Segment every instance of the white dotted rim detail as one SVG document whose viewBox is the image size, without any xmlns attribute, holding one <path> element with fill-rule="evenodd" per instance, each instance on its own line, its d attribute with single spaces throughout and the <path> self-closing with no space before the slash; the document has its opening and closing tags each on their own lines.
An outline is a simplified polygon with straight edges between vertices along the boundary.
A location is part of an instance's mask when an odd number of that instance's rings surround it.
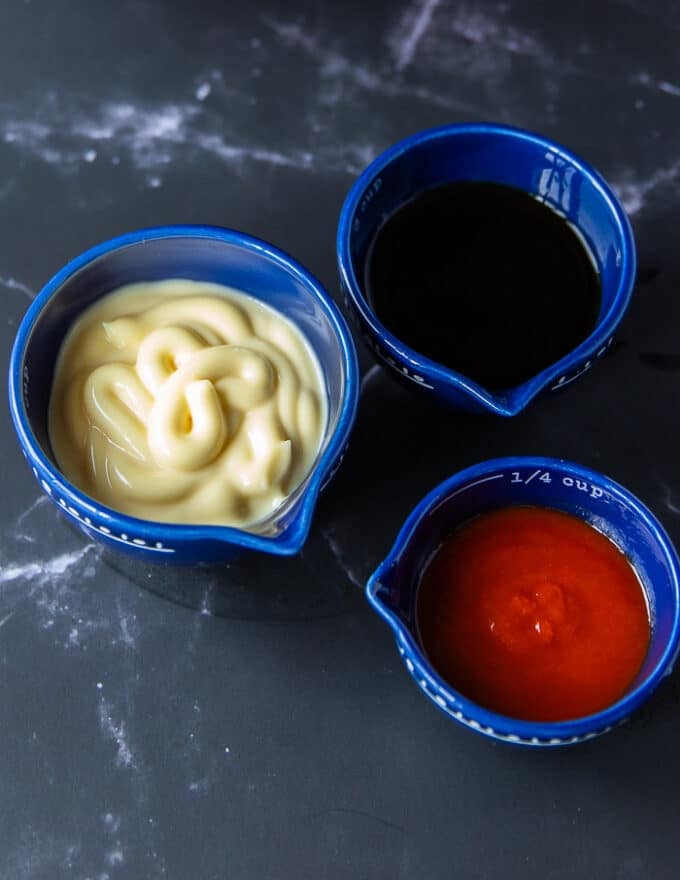
<svg viewBox="0 0 680 880">
<path fill-rule="evenodd" d="M 444 711 L 459 722 L 473 730 L 493 738 L 515 744 L 544 747 L 573 744 L 587 741 L 607 733 L 624 721 L 625 719 L 615 725 L 609 725 L 599 730 L 568 737 L 561 737 L 541 738 L 536 736 L 530 737 L 522 737 L 516 734 L 506 734 L 466 716 L 463 712 L 455 708 L 439 693 L 435 689 L 431 688 L 415 667 L 412 661 L 405 653 L 404 645 L 398 644 L 398 650 L 409 672 L 424 693 Z"/>
<path fill-rule="evenodd" d="M 61 507 L 63 511 L 83 525 L 90 531 L 98 532 L 107 540 L 142 548 L 158 553 L 172 554 L 176 552 L 175 548 L 166 546 L 160 541 L 150 542 L 143 538 L 131 537 L 123 531 L 118 535 L 113 533 L 112 529 L 106 526 L 94 524 L 89 516 L 84 516 L 75 508 L 67 503 L 64 498 L 54 496 L 52 489 L 46 481 L 40 478 L 37 469 L 33 468 L 34 475 L 46 493 Z"/>
<path fill-rule="evenodd" d="M 613 337 L 610 337 L 591 358 L 586 361 L 582 366 L 576 368 L 573 372 L 564 374 L 560 376 L 556 383 L 551 386 L 549 390 L 553 391 L 569 384 L 589 370 L 593 365 L 594 360 L 603 357 L 613 342 Z"/>
</svg>

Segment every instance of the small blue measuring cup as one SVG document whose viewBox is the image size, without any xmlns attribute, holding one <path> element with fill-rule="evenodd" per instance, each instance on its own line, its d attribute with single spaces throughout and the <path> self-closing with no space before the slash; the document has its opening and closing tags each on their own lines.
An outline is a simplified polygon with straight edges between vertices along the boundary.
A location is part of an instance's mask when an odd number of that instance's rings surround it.
<svg viewBox="0 0 680 880">
<path fill-rule="evenodd" d="M 606 352 L 629 303 L 635 280 L 636 262 L 634 238 L 624 210 L 606 182 L 594 169 L 563 147 L 546 138 L 524 130 L 493 124 L 472 123 L 451 125 L 422 131 L 391 147 L 366 168 L 350 190 L 342 208 L 337 237 L 337 257 L 345 301 L 366 344 L 388 368 L 430 394 L 462 409 L 511 416 L 523 410 L 540 392 L 564 388 L 592 367 Z M 511 186 L 529 193 L 563 216 L 581 238 L 598 271 L 601 284 L 601 303 L 597 323 L 590 335 L 565 356 L 516 387 L 495 393 L 469 378 L 420 354 L 395 336 L 377 319 L 366 294 L 364 277 L 371 246 L 381 225 L 399 208 L 424 190 L 454 181 L 489 182 Z M 550 277 L 545 278 L 545 299 L 551 298 Z M 560 320 L 559 311 L 547 306 L 552 320 Z M 417 309 L 417 290 L 413 306 Z"/>
</svg>

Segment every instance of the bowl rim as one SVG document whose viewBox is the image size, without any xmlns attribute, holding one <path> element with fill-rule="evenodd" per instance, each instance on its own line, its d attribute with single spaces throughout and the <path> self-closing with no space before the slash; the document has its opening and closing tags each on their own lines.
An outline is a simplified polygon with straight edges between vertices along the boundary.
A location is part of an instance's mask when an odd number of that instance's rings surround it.
<svg viewBox="0 0 680 880">
<path fill-rule="evenodd" d="M 409 659 L 417 667 L 418 675 L 429 684 L 428 693 L 447 715 L 451 712 L 435 698 L 438 693 L 449 706 L 453 706 L 462 713 L 464 723 L 483 733 L 507 740 L 531 745 L 562 744 L 583 740 L 609 729 L 624 721 L 652 692 L 664 677 L 670 673 L 680 651 L 680 560 L 672 541 L 655 515 L 630 491 L 607 476 L 591 468 L 560 458 L 533 456 L 512 456 L 486 460 L 463 469 L 440 483 L 419 501 L 405 520 L 389 552 L 370 577 L 365 588 L 365 594 L 372 607 L 390 626 Z M 411 630 L 405 626 L 397 614 L 380 600 L 379 593 L 389 579 L 390 573 L 397 567 L 421 520 L 439 504 L 495 471 L 529 468 L 548 470 L 557 467 L 576 478 L 593 482 L 624 503 L 650 531 L 668 566 L 674 602 L 673 624 L 660 658 L 643 681 L 612 704 L 599 712 L 558 722 L 531 721 L 507 716 L 489 709 L 463 695 L 441 677 L 432 666 Z"/>
<path fill-rule="evenodd" d="M 156 542 L 169 545 L 179 542 L 213 541 L 277 555 L 293 555 L 299 551 L 307 538 L 319 493 L 340 462 L 356 417 L 359 397 L 359 367 L 355 345 L 347 323 L 338 306 L 320 282 L 293 257 L 265 240 L 231 228 L 201 224 L 173 224 L 143 228 L 124 233 L 97 244 L 71 259 L 49 279 L 32 302 L 21 321 L 11 351 L 8 375 L 8 392 L 11 415 L 20 444 L 44 490 L 51 483 L 61 496 L 58 502 L 76 516 L 78 507 L 106 525 L 105 539 L 117 541 L 116 534 L 132 532 L 148 540 L 152 548 Z M 313 470 L 293 494 L 300 493 L 291 506 L 282 505 L 284 512 L 295 509 L 292 519 L 277 535 L 258 534 L 230 526 L 165 523 L 129 516 L 95 501 L 68 481 L 44 453 L 32 430 L 23 395 L 23 375 L 26 345 L 46 305 L 70 278 L 83 267 L 110 252 L 149 241 L 175 238 L 210 239 L 243 248 L 270 259 L 300 282 L 323 306 L 338 341 L 345 375 L 344 392 L 336 425 Z"/>
<path fill-rule="evenodd" d="M 408 365 L 410 371 L 439 383 L 461 389 L 486 410 L 505 416 L 514 416 L 536 396 L 554 382 L 561 388 L 582 374 L 568 375 L 576 366 L 590 358 L 603 355 L 630 302 L 635 284 L 637 265 L 635 241 L 630 222 L 618 198 L 602 175 L 592 166 L 573 152 L 550 138 L 524 128 L 497 123 L 481 122 L 461 122 L 421 130 L 397 142 L 378 155 L 362 172 L 349 189 L 341 209 L 336 238 L 336 252 L 339 271 L 343 287 L 362 320 L 390 356 Z M 356 211 L 369 187 L 384 169 L 405 153 L 424 143 L 443 138 L 469 135 L 501 137 L 514 141 L 523 141 L 550 151 L 579 169 L 606 203 L 621 241 L 620 279 L 610 307 L 587 338 L 557 361 L 526 381 L 511 389 L 495 393 L 457 371 L 450 369 L 409 347 L 382 324 L 369 304 L 354 271 L 350 245 L 352 224 Z"/>
</svg>

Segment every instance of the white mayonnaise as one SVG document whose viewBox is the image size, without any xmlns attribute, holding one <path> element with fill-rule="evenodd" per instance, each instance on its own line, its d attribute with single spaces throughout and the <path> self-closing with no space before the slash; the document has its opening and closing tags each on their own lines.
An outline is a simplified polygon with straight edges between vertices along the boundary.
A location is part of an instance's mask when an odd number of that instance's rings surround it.
<svg viewBox="0 0 680 880">
<path fill-rule="evenodd" d="M 57 361 L 50 402 L 49 431 L 53 450 L 62 473 L 87 495 L 123 513 L 154 521 L 249 526 L 271 514 L 305 479 L 319 450 L 326 421 L 326 398 L 320 365 L 302 333 L 280 313 L 246 294 L 217 284 L 174 279 L 126 285 L 100 299 L 81 316 L 65 339 Z"/>
</svg>

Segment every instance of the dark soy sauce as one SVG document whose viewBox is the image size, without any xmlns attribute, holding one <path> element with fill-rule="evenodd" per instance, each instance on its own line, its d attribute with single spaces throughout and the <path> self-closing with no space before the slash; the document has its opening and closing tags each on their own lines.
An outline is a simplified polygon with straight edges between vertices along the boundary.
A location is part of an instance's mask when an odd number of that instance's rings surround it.
<svg viewBox="0 0 680 880">
<path fill-rule="evenodd" d="M 368 300 L 383 325 L 414 350 L 461 373 L 490 390 L 508 389 L 524 382 L 564 356 L 586 338 L 595 327 L 600 305 L 600 278 L 589 255 L 572 227 L 550 208 L 523 191 L 508 186 L 482 182 L 453 182 L 424 191 L 390 216 L 377 233 L 367 260 L 366 284 Z"/>
</svg>

